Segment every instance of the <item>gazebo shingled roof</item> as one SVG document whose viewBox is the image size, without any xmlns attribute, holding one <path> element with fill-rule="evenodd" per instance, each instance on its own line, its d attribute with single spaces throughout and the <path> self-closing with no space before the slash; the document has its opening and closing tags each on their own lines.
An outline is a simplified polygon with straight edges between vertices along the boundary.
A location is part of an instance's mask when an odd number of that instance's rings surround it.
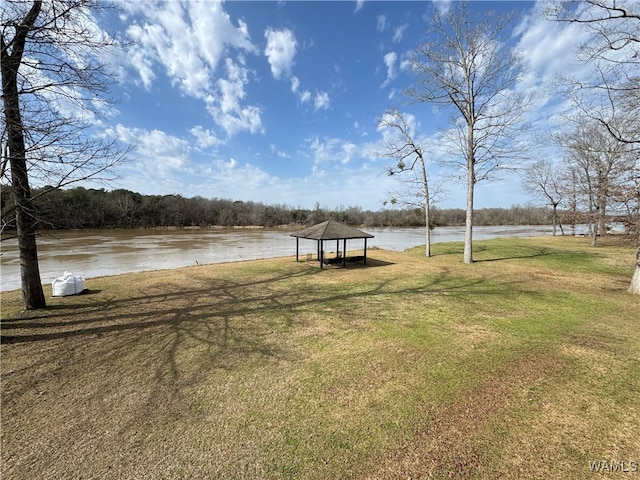
<svg viewBox="0 0 640 480">
<path fill-rule="evenodd" d="M 301 238 L 316 240 L 334 240 L 347 239 L 368 238 L 372 238 L 375 236 L 370 234 L 332 220 L 329 220 L 297 232 L 291 233 L 291 236 Z"/>
<path fill-rule="evenodd" d="M 340 223 L 333 220 L 329 220 L 313 226 L 290 234 L 292 237 L 296 237 L 296 261 L 299 261 L 299 238 L 317 240 L 318 259 L 320 263 L 320 267 L 323 268 L 324 260 L 324 254 L 322 246 L 325 240 L 343 240 L 343 250 L 342 265 L 346 268 L 346 245 L 347 239 L 364 239 L 364 250 L 363 263 L 366 264 L 366 257 L 367 239 L 375 237 L 373 235 Z M 336 249 L 339 255 L 339 242 Z"/>
</svg>

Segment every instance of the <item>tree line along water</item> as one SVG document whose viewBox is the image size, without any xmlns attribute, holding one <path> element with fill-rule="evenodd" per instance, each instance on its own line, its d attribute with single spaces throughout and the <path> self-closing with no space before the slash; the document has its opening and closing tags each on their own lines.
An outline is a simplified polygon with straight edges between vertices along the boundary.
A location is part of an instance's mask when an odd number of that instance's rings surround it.
<svg viewBox="0 0 640 480">
<path fill-rule="evenodd" d="M 209 226 L 216 225 L 225 227 L 244 226 L 258 226 L 269 227 L 294 224 L 313 224 L 332 219 L 347 224 L 374 227 L 416 227 L 425 225 L 423 209 L 383 209 L 376 211 L 364 210 L 357 206 L 353 206 L 330 209 L 317 204 L 311 209 L 281 204 L 268 205 L 258 202 L 216 198 L 208 199 L 199 196 L 188 198 L 178 195 L 146 195 L 126 190 L 85 189 L 81 186 L 69 189 L 34 189 L 35 216 L 39 229 L 150 228 L 169 227 Z M 474 220 L 475 225 L 549 225 L 553 219 L 551 209 L 543 207 L 515 205 L 509 208 L 489 208 L 476 210 Z M 465 213 L 464 209 L 441 209 L 434 206 L 431 212 L 431 227 L 464 225 Z M 2 206 L 3 230 L 10 230 L 15 227 L 13 197 L 10 186 L 2 185 L 0 189 Z"/>
</svg>

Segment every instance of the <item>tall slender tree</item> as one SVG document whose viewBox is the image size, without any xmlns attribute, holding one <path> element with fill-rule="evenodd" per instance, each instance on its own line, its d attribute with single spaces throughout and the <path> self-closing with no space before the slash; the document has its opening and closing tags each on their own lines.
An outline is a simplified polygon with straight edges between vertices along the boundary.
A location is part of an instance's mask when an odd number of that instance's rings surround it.
<svg viewBox="0 0 640 480">
<path fill-rule="evenodd" d="M 384 149 L 381 156 L 394 159 L 394 164 L 387 168 L 387 174 L 392 175 L 408 173 L 413 174 L 408 191 L 392 197 L 391 202 L 424 209 L 425 223 L 426 228 L 425 237 L 426 242 L 425 253 L 427 257 L 431 257 L 431 224 L 430 211 L 435 191 L 430 189 L 430 185 L 423 143 L 417 138 L 415 130 L 415 122 L 411 121 L 413 117 L 402 113 L 396 109 L 389 109 L 384 114 L 379 124 L 379 129 L 387 129 L 392 132 L 385 142 Z"/>
<path fill-rule="evenodd" d="M 446 14 L 435 13 L 428 33 L 433 40 L 420 44 L 415 50 L 411 58 L 412 68 L 417 80 L 414 86 L 406 90 L 405 94 L 417 102 L 427 102 L 448 110 L 452 113 L 448 139 L 456 157 L 452 166 L 465 172 L 467 186 L 464 257 L 464 263 L 473 263 L 472 239 L 474 196 L 475 185 L 479 182 L 491 178 L 500 171 L 512 167 L 515 160 L 523 154 L 522 144 L 518 139 L 531 98 L 513 90 L 522 69 L 520 61 L 515 51 L 506 44 L 505 31 L 508 24 L 507 18 L 488 13 L 481 17 L 472 16 L 467 1 L 455 4 Z"/>
<path fill-rule="evenodd" d="M 124 160 L 127 152 L 114 141 L 109 141 L 92 134 L 93 120 L 101 115 L 108 105 L 108 87 L 111 81 L 103 54 L 118 43 L 98 28 L 91 13 L 104 8 L 106 4 L 91 0 L 3 0 L 0 10 L 0 68 L 2 77 L 3 121 L 4 125 L 2 175 L 9 174 L 15 201 L 15 215 L 21 265 L 22 298 L 25 309 L 42 308 L 46 306 L 39 270 L 36 237 L 38 218 L 31 187 L 32 182 L 48 185 L 53 189 L 91 178 L 103 178 L 104 173 Z"/>
</svg>

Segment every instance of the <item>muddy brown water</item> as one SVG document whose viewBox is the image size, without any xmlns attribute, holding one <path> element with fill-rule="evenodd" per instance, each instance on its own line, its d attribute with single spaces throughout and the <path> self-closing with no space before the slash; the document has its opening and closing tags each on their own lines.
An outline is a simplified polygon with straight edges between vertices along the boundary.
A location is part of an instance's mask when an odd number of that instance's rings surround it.
<svg viewBox="0 0 640 480">
<path fill-rule="evenodd" d="M 88 278 L 133 272 L 175 268 L 199 264 L 206 264 L 289 256 L 295 256 L 296 242 L 288 230 L 250 229 L 217 230 L 209 229 L 187 230 L 84 230 L 41 232 L 38 238 L 38 249 L 41 278 L 43 283 L 50 283 L 66 271 Z M 362 228 L 376 237 L 367 241 L 368 247 L 399 251 L 425 244 L 425 228 Z M 0 291 L 14 290 L 20 287 L 20 265 L 16 238 L 1 242 L 0 271 L 1 276 Z M 497 227 L 474 227 L 474 240 L 504 237 L 550 235 L 552 230 L 550 226 L 501 226 Z M 432 243 L 464 240 L 464 227 L 438 227 L 432 231 Z M 313 241 L 300 239 L 300 254 L 315 253 L 317 244 Z M 362 249 L 363 240 L 354 240 L 347 243 L 348 250 Z M 335 251 L 334 242 L 326 242 L 325 251 Z"/>
</svg>

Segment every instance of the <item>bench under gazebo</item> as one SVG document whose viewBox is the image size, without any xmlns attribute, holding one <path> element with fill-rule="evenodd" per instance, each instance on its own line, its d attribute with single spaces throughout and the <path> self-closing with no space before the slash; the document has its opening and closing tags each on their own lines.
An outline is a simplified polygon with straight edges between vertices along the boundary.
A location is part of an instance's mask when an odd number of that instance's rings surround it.
<svg viewBox="0 0 640 480">
<path fill-rule="evenodd" d="M 325 263 L 341 263 L 346 269 L 347 259 L 347 240 L 360 239 L 364 239 L 364 253 L 362 257 L 363 264 L 366 264 L 367 239 L 375 236 L 370 234 L 333 220 L 329 220 L 308 228 L 292 233 L 291 236 L 296 238 L 296 261 L 299 261 L 299 242 L 300 238 L 314 240 L 317 242 L 317 257 L 320 263 L 322 269 Z M 328 241 L 336 241 L 336 255 L 335 259 L 326 259 L 324 253 L 324 244 Z M 340 253 L 340 242 L 343 242 L 342 257 Z M 354 259 L 359 260 L 359 257 Z"/>
</svg>

